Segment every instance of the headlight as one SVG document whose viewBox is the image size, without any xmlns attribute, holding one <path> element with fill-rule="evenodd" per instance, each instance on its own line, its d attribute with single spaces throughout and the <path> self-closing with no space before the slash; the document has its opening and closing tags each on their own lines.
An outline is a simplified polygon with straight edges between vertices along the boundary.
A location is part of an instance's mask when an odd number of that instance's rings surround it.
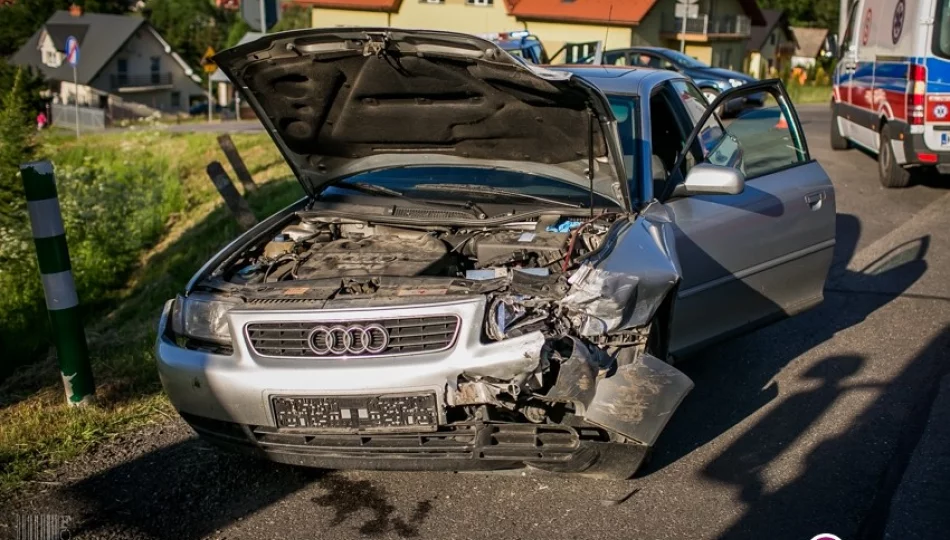
<svg viewBox="0 0 950 540">
<path fill-rule="evenodd" d="M 728 81 L 731 86 L 735 88 L 743 85 L 747 82 L 746 81 L 738 79 L 730 78 Z"/>
<path fill-rule="evenodd" d="M 199 340 L 225 344 L 230 344 L 231 336 L 226 315 L 228 311 L 239 306 L 242 302 L 237 299 L 225 298 L 208 294 L 196 293 L 187 297 L 177 296 L 171 316 L 171 327 L 175 334 Z"/>
</svg>

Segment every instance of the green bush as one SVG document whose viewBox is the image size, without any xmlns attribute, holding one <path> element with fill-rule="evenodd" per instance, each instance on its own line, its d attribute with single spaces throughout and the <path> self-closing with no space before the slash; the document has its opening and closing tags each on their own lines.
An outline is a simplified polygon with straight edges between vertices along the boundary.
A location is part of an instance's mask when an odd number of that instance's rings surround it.
<svg viewBox="0 0 950 540">
<path fill-rule="evenodd" d="M 83 146 L 63 149 L 52 155 L 58 192 L 78 295 L 86 308 L 107 299 L 111 292 L 121 287 L 145 250 L 160 238 L 170 214 L 179 210 L 183 203 L 176 167 L 171 166 L 166 158 L 149 152 L 150 138 L 160 136 L 154 132 L 129 135 L 119 148 L 105 148 L 99 151 Z M 41 286 L 28 224 L 23 222 L 20 227 L 0 229 L 0 257 L 5 263 L 0 270 L 0 344 L 6 344 L 3 358 L 11 363 L 6 371 L 29 360 L 32 354 L 47 344 L 46 317 Z"/>
</svg>

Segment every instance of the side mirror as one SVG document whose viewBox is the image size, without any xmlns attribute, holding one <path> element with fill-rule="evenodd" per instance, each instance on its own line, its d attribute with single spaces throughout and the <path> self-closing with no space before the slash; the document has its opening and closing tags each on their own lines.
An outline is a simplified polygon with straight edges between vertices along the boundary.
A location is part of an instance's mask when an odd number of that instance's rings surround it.
<svg viewBox="0 0 950 540">
<path fill-rule="evenodd" d="M 719 194 L 728 195 L 735 195 L 744 192 L 745 177 L 738 169 L 705 163 L 701 163 L 692 167 L 686 177 L 685 181 L 677 185 L 673 191 L 672 196 L 711 195 Z"/>
</svg>

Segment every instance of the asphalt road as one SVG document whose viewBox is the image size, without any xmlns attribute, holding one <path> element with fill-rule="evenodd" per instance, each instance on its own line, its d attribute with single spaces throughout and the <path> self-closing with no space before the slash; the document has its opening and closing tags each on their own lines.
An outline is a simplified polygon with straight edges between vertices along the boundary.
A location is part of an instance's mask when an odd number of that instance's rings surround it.
<svg viewBox="0 0 950 540">
<path fill-rule="evenodd" d="M 879 188 L 874 160 L 857 150 L 834 154 L 828 147 L 828 122 L 824 106 L 800 109 L 812 155 L 822 163 L 836 185 L 839 217 L 836 261 L 822 307 L 713 347 L 678 366 L 697 383 L 662 435 L 651 464 L 632 482 L 606 482 L 536 473 L 476 474 L 370 472 L 333 473 L 278 466 L 219 453 L 193 438 L 187 428 L 174 419 L 104 447 L 82 462 L 70 464 L 49 479 L 55 483 L 16 505 L 18 513 L 69 515 L 72 538 L 343 538 L 366 537 L 471 538 L 776 539 L 807 540 L 825 531 L 845 539 L 874 538 L 881 532 L 887 504 L 922 427 L 935 384 L 950 364 L 950 187 L 950 176 L 897 192 Z"/>
</svg>

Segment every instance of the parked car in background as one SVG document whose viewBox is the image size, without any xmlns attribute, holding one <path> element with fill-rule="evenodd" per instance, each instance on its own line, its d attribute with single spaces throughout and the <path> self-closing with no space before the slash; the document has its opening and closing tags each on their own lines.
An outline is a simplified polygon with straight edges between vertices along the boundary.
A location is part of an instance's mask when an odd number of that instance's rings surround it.
<svg viewBox="0 0 950 540">
<path fill-rule="evenodd" d="M 674 71 L 684 74 L 694 81 L 701 90 L 707 101 L 711 103 L 722 92 L 756 81 L 754 77 L 738 72 L 722 68 L 715 68 L 685 54 L 669 49 L 657 47 L 633 47 L 606 51 L 603 56 L 603 63 L 609 65 L 641 66 Z M 748 107 L 762 106 L 765 94 L 760 93 L 747 96 L 742 99 L 731 100 L 724 105 L 720 113 L 733 113 Z"/>
<path fill-rule="evenodd" d="M 916 175 L 932 173 L 940 166 L 950 166 L 950 0 L 854 0 L 843 16 L 847 16 L 847 28 L 839 50 L 839 60 L 835 71 L 832 103 L 831 146 L 842 151 L 853 144 L 877 154 L 880 183 L 887 188 L 907 187 Z"/>
<path fill-rule="evenodd" d="M 310 29 L 265 37 L 218 54 L 214 60 L 231 80 L 247 89 L 246 96 L 308 196 L 249 230 L 208 261 L 160 315 L 156 359 L 164 389 L 181 415 L 204 439 L 281 462 L 325 468 L 396 469 L 491 469 L 521 467 L 622 478 L 633 475 L 694 383 L 670 361 L 721 338 L 819 304 L 835 243 L 835 190 L 819 164 L 811 159 L 792 105 L 777 80 L 727 90 L 708 106 L 699 88 L 681 72 L 607 67 L 539 68 L 515 59 L 494 44 L 470 35 L 415 30 Z M 720 102 L 766 93 L 772 105 L 724 125 L 713 112 Z"/>
<path fill-rule="evenodd" d="M 539 38 L 527 31 L 512 31 L 510 32 L 505 32 L 481 34 L 477 37 L 490 41 L 513 56 L 524 59 L 524 60 L 533 64 L 546 64 L 550 60 L 544 47 Z"/>
<path fill-rule="evenodd" d="M 189 115 L 193 116 L 204 115 L 208 115 L 208 101 L 193 104 L 189 109 Z M 214 114 L 218 114 L 222 112 L 222 108 L 221 105 L 216 103 L 213 108 Z"/>
</svg>

